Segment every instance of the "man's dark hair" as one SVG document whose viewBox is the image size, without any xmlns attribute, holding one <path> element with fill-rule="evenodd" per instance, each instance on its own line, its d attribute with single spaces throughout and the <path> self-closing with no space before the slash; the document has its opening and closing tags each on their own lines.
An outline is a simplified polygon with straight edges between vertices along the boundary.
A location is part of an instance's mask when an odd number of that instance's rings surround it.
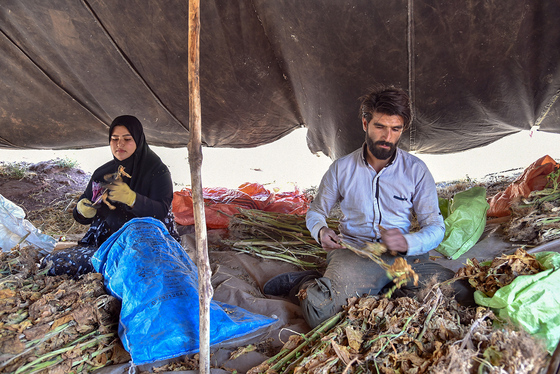
<svg viewBox="0 0 560 374">
<path fill-rule="evenodd" d="M 360 119 L 365 118 L 367 122 L 371 121 L 374 113 L 376 112 L 389 115 L 398 115 L 403 118 L 405 131 L 409 127 L 412 120 L 412 113 L 408 94 L 404 90 L 390 86 L 392 87 L 387 87 L 375 88 L 368 94 L 360 98 L 361 102 L 360 109 Z"/>
</svg>

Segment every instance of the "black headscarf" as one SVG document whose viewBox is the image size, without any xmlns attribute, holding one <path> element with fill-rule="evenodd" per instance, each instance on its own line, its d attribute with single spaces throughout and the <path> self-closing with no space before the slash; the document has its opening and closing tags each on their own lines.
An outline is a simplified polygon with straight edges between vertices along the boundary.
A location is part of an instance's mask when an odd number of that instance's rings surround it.
<svg viewBox="0 0 560 374">
<path fill-rule="evenodd" d="M 114 173 L 118 170 L 119 165 L 124 166 L 127 173 L 131 175 L 131 179 L 123 178 L 133 191 L 142 195 L 148 194 L 151 179 L 162 174 L 169 172 L 168 169 L 158 156 L 150 149 L 146 141 L 142 125 L 136 117 L 129 115 L 122 115 L 114 119 L 109 128 L 109 143 L 112 134 L 116 126 L 125 126 L 132 136 L 136 144 L 136 150 L 131 156 L 124 160 L 120 161 L 116 158 L 97 169 L 92 177 L 93 181 L 104 182 L 103 175 Z"/>
<path fill-rule="evenodd" d="M 142 200 L 146 202 L 145 198 L 155 193 L 160 195 L 164 202 L 169 204 L 169 209 L 173 196 L 171 191 L 150 191 L 150 187 L 155 179 L 159 179 L 170 173 L 167 167 L 149 147 L 146 141 L 141 123 L 135 116 L 123 115 L 114 119 L 109 130 L 109 140 L 116 126 L 123 126 L 127 128 L 136 143 L 136 151 L 126 159 L 121 161 L 115 158 L 95 170 L 84 193 L 79 199 L 86 198 L 92 200 L 93 196 L 94 185 L 103 185 L 105 182 L 104 175 L 115 173 L 120 165 L 125 166 L 125 172 L 131 175 L 131 178 L 123 177 L 123 181 L 128 184 L 133 191 L 143 196 Z M 113 233 L 119 229 L 124 223 L 137 216 L 129 207 L 123 204 L 115 204 L 116 209 L 112 210 L 105 204 L 101 204 L 94 219 L 84 219 L 74 208 L 74 219 L 83 224 L 91 224 L 90 229 L 80 241 L 81 245 L 92 245 L 99 246 Z M 171 219 L 161 219 L 171 232 L 175 230 Z M 149 209 L 150 205 L 140 204 L 141 209 Z"/>
</svg>

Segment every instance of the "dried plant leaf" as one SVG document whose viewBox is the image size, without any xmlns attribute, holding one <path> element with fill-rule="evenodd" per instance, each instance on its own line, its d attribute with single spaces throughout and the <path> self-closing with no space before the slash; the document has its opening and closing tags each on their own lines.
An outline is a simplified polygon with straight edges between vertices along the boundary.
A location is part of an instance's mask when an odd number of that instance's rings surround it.
<svg viewBox="0 0 560 374">
<path fill-rule="evenodd" d="M 318 326 L 317 329 L 324 329 L 324 338 L 318 341 L 310 339 L 306 347 L 298 346 L 300 357 L 290 365 L 281 367 L 278 373 L 339 373 L 366 372 L 389 373 L 454 373 L 469 374 L 477 371 L 501 373 L 503 367 L 508 372 L 536 374 L 546 364 L 548 355 L 543 345 L 525 333 L 520 333 L 509 327 L 498 329 L 493 328 L 494 314 L 483 307 L 475 309 L 462 307 L 436 287 L 426 297 L 422 303 L 408 297 L 390 299 L 380 296 L 370 296 L 351 299 L 342 319 L 335 326 Z M 275 361 L 269 361 L 261 369 L 266 368 L 267 372 L 276 367 Z M 280 362 L 290 356 L 291 352 L 285 352 L 276 359 Z M 266 372 L 254 369 L 250 373 Z"/>
<path fill-rule="evenodd" d="M 493 297 L 497 290 L 510 284 L 517 276 L 526 275 L 533 275 L 543 270 L 541 265 L 532 254 L 528 254 L 523 248 L 518 248 L 513 255 L 502 255 L 496 258 L 488 265 L 482 265 L 474 258 L 467 262 L 466 266 L 458 270 L 456 277 L 467 277 L 470 284 L 476 289 L 482 292 L 489 297 Z"/>
</svg>

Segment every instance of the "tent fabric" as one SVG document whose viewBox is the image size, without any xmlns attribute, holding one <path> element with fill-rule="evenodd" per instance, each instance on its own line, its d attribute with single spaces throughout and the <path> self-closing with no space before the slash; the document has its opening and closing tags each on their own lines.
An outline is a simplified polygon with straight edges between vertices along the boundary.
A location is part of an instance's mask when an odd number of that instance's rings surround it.
<svg viewBox="0 0 560 374">
<path fill-rule="evenodd" d="M 412 127 L 402 137 L 401 148 L 422 153 L 452 153 L 483 146 L 515 132 L 537 128 L 549 132 L 560 133 L 560 32 L 560 2 L 525 0 L 513 2 L 455 2 L 399 0 L 390 1 L 206 0 L 201 2 L 200 75 L 203 144 L 210 147 L 253 147 L 275 141 L 299 127 L 308 128 L 308 146 L 313 153 L 321 151 L 334 159 L 357 149 L 365 137 L 358 117 L 359 98 L 374 84 L 394 84 L 411 92 L 415 116 Z M 28 149 L 70 149 L 107 145 L 107 129 L 113 118 L 124 113 L 137 116 L 144 125 L 148 142 L 155 146 L 182 147 L 188 143 L 188 1 L 98 0 L 2 0 L 0 7 L 0 147 Z"/>
</svg>

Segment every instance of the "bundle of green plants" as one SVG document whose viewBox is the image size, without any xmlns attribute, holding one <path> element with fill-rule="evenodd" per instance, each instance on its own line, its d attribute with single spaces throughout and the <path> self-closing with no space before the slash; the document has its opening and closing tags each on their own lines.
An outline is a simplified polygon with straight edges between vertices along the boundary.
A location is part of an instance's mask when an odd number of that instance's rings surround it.
<svg viewBox="0 0 560 374">
<path fill-rule="evenodd" d="M 290 263 L 305 269 L 321 267 L 326 257 L 326 252 L 313 238 L 306 226 L 304 215 L 291 214 L 245 209 L 239 209 L 240 213 L 231 217 L 229 229 L 229 239 L 223 240 L 225 244 L 238 251 L 248 253 L 259 257 L 278 260 Z M 330 228 L 337 229 L 338 221 L 330 218 L 327 222 Z"/>
</svg>

